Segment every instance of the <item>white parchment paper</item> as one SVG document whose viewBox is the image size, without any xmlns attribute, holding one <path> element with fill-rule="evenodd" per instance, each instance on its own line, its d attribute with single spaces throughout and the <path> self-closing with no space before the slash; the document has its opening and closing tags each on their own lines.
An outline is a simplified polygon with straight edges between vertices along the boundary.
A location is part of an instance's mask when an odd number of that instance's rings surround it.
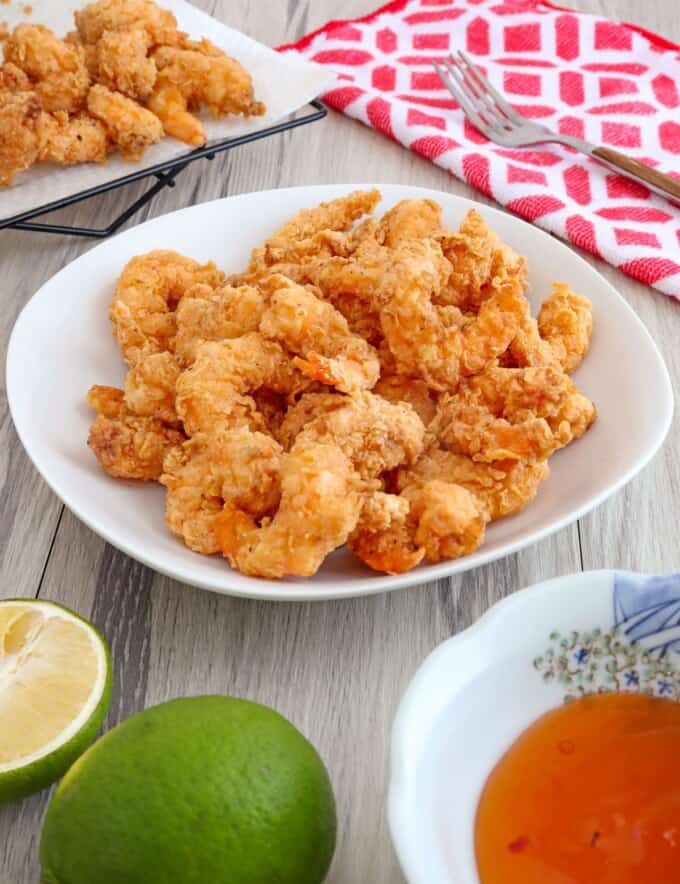
<svg viewBox="0 0 680 884">
<path fill-rule="evenodd" d="M 177 17 L 179 28 L 188 32 L 195 38 L 205 36 L 243 64 L 253 77 L 256 97 L 265 103 L 267 110 L 265 116 L 248 119 L 228 118 L 218 121 L 203 116 L 209 143 L 253 132 L 268 127 L 302 107 L 325 90 L 334 79 L 334 75 L 322 67 L 305 61 L 293 54 L 282 55 L 218 21 L 183 0 L 160 0 L 161 5 L 172 10 Z M 106 164 L 85 164 L 69 167 L 46 164 L 35 165 L 17 177 L 11 187 L 0 189 L 0 221 L 10 217 L 128 175 L 132 172 L 190 153 L 187 145 L 167 137 L 146 152 L 141 163 L 132 164 L 113 154 Z M 10 5 L 0 5 L 0 21 L 6 21 L 10 29 L 20 22 L 47 24 L 61 38 L 74 27 L 73 11 L 86 5 L 87 0 L 31 0 L 32 13 L 28 15 L 22 12 L 27 0 L 11 0 Z"/>
</svg>

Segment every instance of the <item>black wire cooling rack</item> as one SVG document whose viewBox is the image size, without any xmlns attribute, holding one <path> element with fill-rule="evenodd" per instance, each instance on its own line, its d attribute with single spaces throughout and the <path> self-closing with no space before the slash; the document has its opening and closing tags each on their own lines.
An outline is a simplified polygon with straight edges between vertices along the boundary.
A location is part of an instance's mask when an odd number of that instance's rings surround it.
<svg viewBox="0 0 680 884">
<path fill-rule="evenodd" d="M 0 229 L 14 229 L 45 233 L 62 234 L 103 239 L 117 231 L 126 221 L 165 187 L 174 187 L 177 176 L 192 163 L 203 158 L 211 160 L 218 154 L 242 145 L 320 120 L 326 116 L 328 110 L 319 99 L 308 102 L 313 111 L 246 135 L 217 142 L 171 160 L 133 172 L 117 179 L 41 206 L 0 221 Z M 35 222 L 31 219 L 82 201 L 133 182 L 151 177 L 158 179 L 151 187 L 105 228 L 92 228 Z"/>
</svg>

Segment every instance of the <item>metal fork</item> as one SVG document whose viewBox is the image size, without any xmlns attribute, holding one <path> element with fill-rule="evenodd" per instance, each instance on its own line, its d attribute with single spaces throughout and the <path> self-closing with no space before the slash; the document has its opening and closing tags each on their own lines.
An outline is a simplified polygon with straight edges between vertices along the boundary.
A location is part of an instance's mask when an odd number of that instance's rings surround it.
<svg viewBox="0 0 680 884">
<path fill-rule="evenodd" d="M 519 114 L 490 83 L 480 69 L 472 63 L 464 52 L 459 51 L 440 64 L 433 62 L 434 67 L 445 86 L 477 129 L 490 140 L 507 147 L 519 148 L 548 143 L 559 143 L 569 146 L 632 179 L 641 182 L 651 190 L 667 199 L 680 200 L 680 181 L 647 166 L 608 147 L 598 146 L 574 137 L 557 133 Z"/>
</svg>

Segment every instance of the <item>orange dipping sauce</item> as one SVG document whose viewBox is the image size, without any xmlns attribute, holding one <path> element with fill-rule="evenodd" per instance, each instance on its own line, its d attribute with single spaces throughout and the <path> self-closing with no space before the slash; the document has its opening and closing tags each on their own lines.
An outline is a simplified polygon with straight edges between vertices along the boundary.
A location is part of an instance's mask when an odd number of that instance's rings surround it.
<svg viewBox="0 0 680 884">
<path fill-rule="evenodd" d="M 615 693 L 594 695 L 572 702 L 543 716 L 519 737 L 493 770 L 483 790 L 476 816 L 475 847 L 481 884 L 678 884 L 680 880 L 680 703 L 643 695 Z"/>
</svg>

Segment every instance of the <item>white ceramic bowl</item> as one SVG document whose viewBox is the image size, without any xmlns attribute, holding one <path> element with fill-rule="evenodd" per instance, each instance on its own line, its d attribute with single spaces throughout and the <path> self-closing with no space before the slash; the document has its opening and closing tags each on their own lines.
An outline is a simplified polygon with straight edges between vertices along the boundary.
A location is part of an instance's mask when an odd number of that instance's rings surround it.
<svg viewBox="0 0 680 884">
<path fill-rule="evenodd" d="M 392 765 L 389 795 L 389 824 L 398 856 L 409 884 L 479 884 L 474 854 L 473 835 L 476 809 L 485 780 L 506 749 L 537 717 L 583 691 L 652 689 L 655 694 L 680 700 L 680 576 L 654 577 L 614 571 L 595 571 L 554 579 L 521 591 L 492 607 L 476 624 L 439 646 L 424 662 L 413 679 L 399 707 L 392 733 Z M 615 657 L 609 641 L 613 629 L 622 644 L 635 647 L 637 658 L 649 651 L 652 661 L 643 668 L 627 667 L 612 681 L 604 666 Z M 581 675 L 570 679 L 563 672 L 564 664 Z M 603 653 L 595 658 L 592 652 L 597 645 Z"/>
<path fill-rule="evenodd" d="M 289 601 L 329 599 L 373 593 L 447 577 L 510 554 L 553 533 L 595 507 L 634 476 L 652 457 L 668 432 L 674 403 L 668 374 L 654 342 L 634 312 L 601 275 L 561 242 L 515 217 L 450 194 L 408 186 L 382 185 L 381 213 L 405 198 L 431 198 L 442 204 L 444 223 L 455 227 L 475 205 L 503 240 L 527 257 L 534 308 L 546 296 L 555 277 L 569 282 L 593 301 L 595 330 L 590 351 L 574 378 L 597 406 L 599 419 L 587 435 L 551 458 L 551 475 L 526 511 L 490 525 L 484 545 L 471 555 L 458 560 L 422 566 L 399 576 L 379 575 L 365 567 L 345 548 L 331 555 L 314 578 L 278 582 L 245 576 L 232 570 L 223 558 L 194 554 L 169 532 L 164 521 L 164 489 L 157 485 L 139 485 L 109 479 L 98 466 L 85 443 L 93 415 L 83 399 L 91 383 L 122 385 L 125 369 L 106 315 L 117 276 L 131 256 L 156 248 L 176 249 L 201 261 L 213 259 L 229 273 L 245 268 L 250 252 L 296 212 L 366 185 L 327 185 L 245 194 L 192 207 L 150 221 L 100 244 L 63 269 L 42 287 L 20 314 L 12 334 L 7 357 L 7 393 L 16 429 L 31 459 L 50 486 L 79 518 L 112 544 L 147 565 L 185 583 L 233 595 Z"/>
</svg>

